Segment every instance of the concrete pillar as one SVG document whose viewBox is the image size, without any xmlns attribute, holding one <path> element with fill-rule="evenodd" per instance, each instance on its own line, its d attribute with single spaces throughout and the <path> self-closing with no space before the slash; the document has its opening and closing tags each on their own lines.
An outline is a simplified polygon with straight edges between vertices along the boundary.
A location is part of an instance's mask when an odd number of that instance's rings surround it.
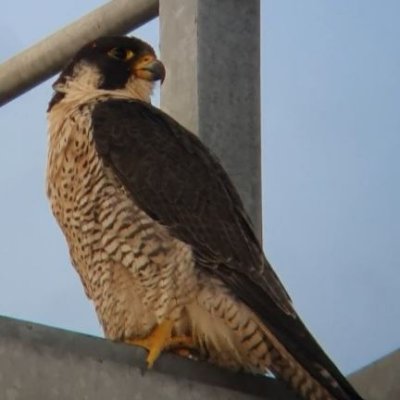
<svg viewBox="0 0 400 400">
<path fill-rule="evenodd" d="M 259 0 L 160 0 L 160 23 L 161 57 L 167 68 L 167 76 L 161 91 L 161 107 L 185 126 L 199 135 L 202 140 L 219 158 L 233 180 L 238 189 L 259 236 L 261 239 L 261 191 L 260 140 L 260 27 Z"/>
</svg>

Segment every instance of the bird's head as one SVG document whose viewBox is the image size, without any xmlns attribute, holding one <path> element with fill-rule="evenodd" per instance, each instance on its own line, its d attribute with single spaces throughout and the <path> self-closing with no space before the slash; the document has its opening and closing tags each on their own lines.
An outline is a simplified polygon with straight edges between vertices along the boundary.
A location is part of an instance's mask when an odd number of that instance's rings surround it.
<svg viewBox="0 0 400 400">
<path fill-rule="evenodd" d="M 114 37 L 102 37 L 86 45 L 79 50 L 70 62 L 63 70 L 53 86 L 55 93 L 49 105 L 49 109 L 64 98 L 74 99 L 80 96 L 81 98 L 94 97 L 111 92 L 117 96 L 134 98 L 149 102 L 155 81 L 163 81 L 165 77 L 165 69 L 162 63 L 158 60 L 152 47 L 146 43 L 134 37 L 116 36 Z"/>
</svg>

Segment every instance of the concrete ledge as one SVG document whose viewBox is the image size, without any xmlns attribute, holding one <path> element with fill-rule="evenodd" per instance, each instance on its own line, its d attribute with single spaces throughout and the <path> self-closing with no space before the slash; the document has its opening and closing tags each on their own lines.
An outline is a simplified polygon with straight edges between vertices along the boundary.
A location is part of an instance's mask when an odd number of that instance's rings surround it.
<svg viewBox="0 0 400 400">
<path fill-rule="evenodd" d="M 349 380 L 365 399 L 370 400 L 400 400 L 400 350 L 397 350 L 377 360 L 349 376 Z"/>
<path fill-rule="evenodd" d="M 0 398 L 6 400 L 68 400 L 72 399 L 97 400 L 112 400 L 179 399 L 183 400 L 218 399 L 242 400 L 249 399 L 294 400 L 296 397 L 280 383 L 272 379 L 243 374 L 234 374 L 205 363 L 191 361 L 169 354 L 163 355 L 150 372 L 145 366 L 145 351 L 139 348 L 111 342 L 107 340 L 4 317 L 0 317 Z"/>
</svg>

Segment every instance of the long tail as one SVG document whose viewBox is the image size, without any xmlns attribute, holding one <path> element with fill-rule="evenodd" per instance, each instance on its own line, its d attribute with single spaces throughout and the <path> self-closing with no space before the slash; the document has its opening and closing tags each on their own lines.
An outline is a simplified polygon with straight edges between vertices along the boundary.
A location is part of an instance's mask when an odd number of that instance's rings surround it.
<svg viewBox="0 0 400 400">
<path fill-rule="evenodd" d="M 196 302 L 187 308 L 193 337 L 200 347 L 200 352 L 206 359 L 223 367 L 237 369 L 242 368 L 250 372 L 261 374 L 271 373 L 290 387 L 304 400 L 363 400 L 320 347 L 298 317 L 290 318 L 293 325 L 279 326 L 279 329 L 271 327 L 245 304 L 239 301 L 226 290 L 216 290 L 211 284 L 210 287 L 205 286 L 196 298 Z"/>
<path fill-rule="evenodd" d="M 267 367 L 277 378 L 283 381 L 304 399 L 309 400 L 326 400 L 351 399 L 342 392 L 340 397 L 335 396 L 325 387 L 327 384 L 337 391 L 339 386 L 329 375 L 327 371 L 326 373 L 320 372 L 324 375 L 324 379 L 327 383 L 324 385 L 313 377 L 286 349 L 269 331 L 265 326 L 262 326 L 266 341 L 269 345 L 270 363 Z"/>
</svg>

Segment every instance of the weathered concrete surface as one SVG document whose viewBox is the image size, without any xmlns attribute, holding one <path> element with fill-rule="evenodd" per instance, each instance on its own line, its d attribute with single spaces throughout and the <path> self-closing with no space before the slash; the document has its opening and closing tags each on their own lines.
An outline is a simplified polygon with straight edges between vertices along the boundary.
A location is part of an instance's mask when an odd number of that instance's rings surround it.
<svg viewBox="0 0 400 400">
<path fill-rule="evenodd" d="M 354 373 L 349 376 L 349 380 L 366 400 L 400 400 L 400 350 L 397 350 Z"/>
<path fill-rule="evenodd" d="M 172 355 L 165 354 L 157 362 L 152 371 L 146 370 L 144 361 L 146 352 L 139 348 L 113 343 L 106 340 L 21 321 L 0 317 L 0 400 L 115 400 L 198 400 L 202 399 L 217 400 L 246 400 L 254 399 L 295 400 L 294 396 L 278 382 L 268 378 L 241 374 L 234 374 L 214 367 L 209 364 L 191 361 Z"/>
<path fill-rule="evenodd" d="M 160 0 L 160 23 L 161 57 L 166 66 L 167 76 L 161 90 L 161 107 L 185 126 L 200 136 L 202 140 L 219 158 L 238 188 L 247 210 L 260 237 L 261 233 L 260 105 L 260 27 L 259 0 Z"/>
<path fill-rule="evenodd" d="M 115 400 L 176 400 L 248 400 L 252 399 L 277 400 L 293 400 L 298 399 L 279 382 L 269 378 L 230 373 L 205 363 L 191 361 L 169 354 L 164 354 L 157 362 L 152 371 L 145 368 L 145 351 L 139 348 L 111 342 L 103 339 L 3 317 L 0 317 L 0 400 L 7 400 Z M 366 400 L 400 400 L 400 349 L 348 376 L 350 381 Z"/>
</svg>

